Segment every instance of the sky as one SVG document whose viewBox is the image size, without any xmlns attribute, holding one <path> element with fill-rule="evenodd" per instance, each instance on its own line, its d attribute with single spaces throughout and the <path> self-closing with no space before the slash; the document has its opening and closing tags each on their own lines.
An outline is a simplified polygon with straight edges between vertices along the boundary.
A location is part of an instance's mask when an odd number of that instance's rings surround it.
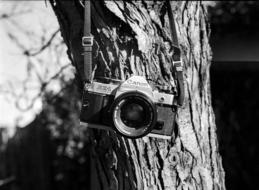
<svg viewBox="0 0 259 190">
<path fill-rule="evenodd" d="M 35 56 L 29 58 L 22 53 L 26 50 L 30 50 L 30 52 L 37 52 L 50 38 L 58 29 L 58 23 L 50 5 L 46 5 L 44 1 L 0 1 L 0 37 L 1 41 L 0 46 L 0 126 L 8 127 L 12 131 L 16 126 L 23 127 L 30 123 L 42 109 L 41 97 L 39 95 L 42 82 L 49 82 L 47 89 L 57 93 L 60 88 L 59 80 L 50 80 L 52 76 L 60 72 L 60 68 L 66 66 L 63 74 L 69 78 L 73 78 L 73 71 L 66 54 L 66 48 L 58 31 L 50 46 L 40 53 Z M 2 18 L 4 13 L 9 18 Z M 26 108 L 31 107 L 30 110 Z"/>
</svg>

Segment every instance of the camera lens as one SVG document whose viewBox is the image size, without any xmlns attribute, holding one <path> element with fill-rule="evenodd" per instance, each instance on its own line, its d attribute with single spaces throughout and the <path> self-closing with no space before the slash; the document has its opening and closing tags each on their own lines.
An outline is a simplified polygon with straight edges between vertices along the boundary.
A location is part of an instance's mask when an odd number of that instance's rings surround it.
<svg viewBox="0 0 259 190">
<path fill-rule="evenodd" d="M 149 114 L 145 112 L 149 111 L 145 108 L 145 105 L 140 105 L 144 103 L 142 102 L 135 102 L 139 100 L 138 99 L 134 99 L 135 101 L 133 104 L 132 101 L 129 100 L 125 102 L 124 103 L 121 108 L 121 116 L 122 122 L 126 125 L 130 127 L 137 128 L 142 127 L 140 126 L 146 125 L 147 121 L 146 115 L 148 115 Z"/>
<path fill-rule="evenodd" d="M 125 93 L 117 98 L 116 99 L 113 105 L 113 119 L 114 125 L 117 131 L 124 136 L 131 138 L 138 138 L 143 136 L 150 132 L 153 128 L 156 122 L 157 115 L 156 110 L 155 104 L 145 95 L 141 93 L 137 92 L 129 92 Z"/>
</svg>

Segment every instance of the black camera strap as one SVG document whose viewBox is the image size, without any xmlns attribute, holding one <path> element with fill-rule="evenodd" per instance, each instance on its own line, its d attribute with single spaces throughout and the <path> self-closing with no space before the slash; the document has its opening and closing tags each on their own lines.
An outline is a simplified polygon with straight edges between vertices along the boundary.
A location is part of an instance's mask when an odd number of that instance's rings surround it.
<svg viewBox="0 0 259 190">
<path fill-rule="evenodd" d="M 171 31 L 172 41 L 172 45 L 174 49 L 173 62 L 174 68 L 175 68 L 178 86 L 178 95 L 177 102 L 176 104 L 180 106 L 183 105 L 184 97 L 184 88 L 183 73 L 183 69 L 181 57 L 181 53 L 178 41 L 177 34 L 174 17 L 172 12 L 172 8 L 171 4 L 169 0 L 167 0 L 168 12 L 169 20 Z M 90 0 L 85 0 L 85 6 L 84 4 L 85 9 L 84 18 L 85 16 L 84 27 L 84 35 L 82 39 L 82 44 L 84 52 L 83 51 L 84 59 L 84 73 L 86 81 L 84 82 L 90 83 L 92 80 L 92 54 L 93 38 L 91 34 L 91 4 Z"/>
<path fill-rule="evenodd" d="M 178 41 L 177 33 L 176 29 L 174 16 L 172 12 L 172 8 L 171 3 L 169 0 L 167 0 L 168 12 L 169 21 L 171 30 L 172 43 L 173 49 L 174 47 L 173 59 L 173 63 L 176 73 L 177 80 L 178 84 L 178 92 L 177 105 L 182 106 L 184 101 L 184 85 L 183 70 L 183 66 L 181 56 L 181 52 Z"/>
<path fill-rule="evenodd" d="M 83 52 L 84 60 L 84 73 L 86 81 L 84 82 L 90 83 L 92 79 L 92 51 L 93 41 L 93 37 L 91 34 L 91 4 L 90 0 L 85 0 L 85 6 L 84 4 L 85 9 L 84 14 L 84 35 L 82 39 Z"/>
</svg>

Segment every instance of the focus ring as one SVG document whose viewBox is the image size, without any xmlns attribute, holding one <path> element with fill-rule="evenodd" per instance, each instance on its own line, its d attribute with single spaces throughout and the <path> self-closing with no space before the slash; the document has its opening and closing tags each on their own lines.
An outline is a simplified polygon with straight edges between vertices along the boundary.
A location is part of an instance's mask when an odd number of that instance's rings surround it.
<svg viewBox="0 0 259 190">
<path fill-rule="evenodd" d="M 137 91 L 132 91 L 124 93 L 115 99 L 113 103 L 111 108 L 112 114 L 112 120 L 116 131 L 123 136 L 127 137 L 128 138 L 139 138 L 144 136 L 151 132 L 155 125 L 157 121 L 157 111 L 156 106 L 152 100 L 149 97 L 142 93 Z M 137 126 L 135 127 L 129 126 L 127 126 L 123 120 L 122 122 L 122 115 L 123 111 L 121 110 L 123 106 L 124 105 L 128 103 L 128 102 L 136 104 L 139 104 L 145 110 L 145 114 L 150 114 L 148 115 L 144 115 L 146 116 L 142 119 L 147 118 L 147 121 L 143 121 L 145 125 L 141 126 Z"/>
</svg>

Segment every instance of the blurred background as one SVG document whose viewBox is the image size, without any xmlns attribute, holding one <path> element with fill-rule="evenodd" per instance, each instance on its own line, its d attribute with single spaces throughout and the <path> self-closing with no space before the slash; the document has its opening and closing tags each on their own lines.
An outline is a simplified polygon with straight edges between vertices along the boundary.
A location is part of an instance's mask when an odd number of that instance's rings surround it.
<svg viewBox="0 0 259 190">
<path fill-rule="evenodd" d="M 0 52 L 0 189 L 9 190 L 82 189 L 89 178 L 86 165 L 87 159 L 84 131 L 78 124 L 79 102 L 80 93 L 76 87 L 74 79 L 74 69 L 69 63 L 66 53 L 66 48 L 60 35 L 56 18 L 48 4 L 43 1 L 0 1 L 0 35 L 1 39 Z M 253 1 L 235 1 L 215 2 L 208 2 L 211 27 L 211 37 L 210 42 L 213 52 L 213 60 L 211 68 L 211 81 L 212 101 L 216 117 L 217 130 L 220 150 L 226 175 L 226 186 L 228 190 L 249 189 L 259 189 L 258 176 L 259 178 L 259 149 L 257 141 L 258 130 L 256 125 L 259 118 L 259 89 L 258 85 L 259 77 L 259 2 Z"/>
<path fill-rule="evenodd" d="M 259 1 L 234 1 L 222 2 L 217 3 L 215 7 L 210 7 L 209 11 L 211 19 L 211 38 L 210 43 L 212 47 L 213 55 L 213 61 L 211 69 L 211 83 L 212 101 L 216 118 L 216 123 L 217 127 L 220 151 L 226 175 L 226 186 L 228 190 L 249 189 L 259 189 L 258 176 L 259 178 L 259 145 L 257 138 L 259 131 L 257 128 L 259 119 L 259 25 Z"/>
</svg>

